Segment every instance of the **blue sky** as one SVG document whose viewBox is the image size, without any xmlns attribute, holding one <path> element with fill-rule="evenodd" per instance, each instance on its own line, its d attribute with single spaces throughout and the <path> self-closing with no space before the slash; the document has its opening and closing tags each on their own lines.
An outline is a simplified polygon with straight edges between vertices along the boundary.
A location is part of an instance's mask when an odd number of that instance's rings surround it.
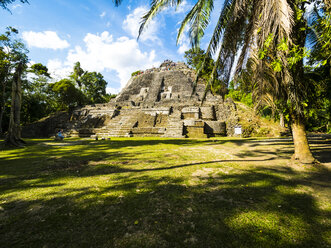
<svg viewBox="0 0 331 248">
<path fill-rule="evenodd" d="M 145 13 L 149 6 L 149 1 L 139 1 L 125 0 L 119 7 L 115 7 L 112 0 L 29 0 L 30 4 L 22 4 L 18 1 L 9 6 L 12 14 L 1 9 L 0 32 L 4 33 L 6 26 L 13 26 L 19 30 L 20 36 L 29 49 L 29 57 L 32 63 L 42 63 L 48 67 L 53 76 L 54 80 L 64 77 L 71 71 L 74 63 L 80 60 L 83 70 L 102 72 L 108 84 L 107 92 L 116 93 L 123 88 L 130 77 L 131 72 L 141 69 L 146 69 L 160 64 L 163 60 L 168 59 L 175 61 L 184 61 L 183 54 L 189 48 L 189 41 L 185 35 L 180 44 L 176 47 L 176 37 L 180 22 L 191 7 L 194 1 L 186 0 L 175 12 L 175 8 L 167 8 L 151 22 L 139 41 L 136 40 L 141 16 Z M 206 39 L 210 36 L 210 28 L 207 32 Z M 216 18 L 212 18 L 212 23 L 216 21 Z M 219 9 L 219 5 L 214 8 Z"/>
</svg>

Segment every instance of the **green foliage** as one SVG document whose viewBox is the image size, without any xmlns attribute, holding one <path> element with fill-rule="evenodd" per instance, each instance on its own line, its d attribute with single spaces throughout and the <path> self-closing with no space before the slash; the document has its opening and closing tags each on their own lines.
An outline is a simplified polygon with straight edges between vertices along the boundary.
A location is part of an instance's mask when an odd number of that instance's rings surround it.
<svg viewBox="0 0 331 248">
<path fill-rule="evenodd" d="M 38 64 L 33 64 L 28 71 L 29 72 L 33 73 L 38 76 L 44 76 L 50 78 L 50 74 L 48 72 L 48 68 L 40 63 L 36 63 Z"/>
<path fill-rule="evenodd" d="M 80 106 L 81 106 L 87 101 L 86 98 L 80 90 L 76 88 L 72 81 L 68 79 L 63 79 L 53 84 L 52 85 L 51 87 L 55 95 L 58 100 L 59 105 L 59 109 L 64 110 L 75 107 Z"/>
<path fill-rule="evenodd" d="M 206 59 L 205 65 L 204 68 L 201 68 L 205 57 L 205 51 L 199 48 L 191 48 L 190 50 L 186 51 L 185 52 L 184 58 L 186 59 L 188 65 L 190 66 L 197 71 L 201 69 L 201 77 L 208 81 L 209 77 L 213 70 L 214 64 L 215 63 L 213 59 L 209 57 L 207 58 Z"/>
<path fill-rule="evenodd" d="M 136 71 L 132 73 L 131 72 L 131 77 L 137 76 L 137 75 L 141 74 L 141 72 L 143 71 L 140 70 Z"/>
<path fill-rule="evenodd" d="M 76 62 L 73 69 L 73 72 L 70 76 L 70 77 L 76 84 L 80 89 L 82 86 L 81 78 L 84 74 L 85 72 L 81 67 L 80 62 Z"/>
<path fill-rule="evenodd" d="M 241 90 L 229 89 L 229 91 L 227 95 L 224 97 L 226 98 L 230 97 L 231 98 L 235 101 L 238 101 L 243 103 L 250 107 L 252 107 L 253 106 L 252 95 L 251 93 L 247 93 Z"/>
<path fill-rule="evenodd" d="M 90 104 L 97 103 L 102 103 L 106 102 L 106 87 L 107 83 L 104 79 L 102 74 L 101 73 L 93 72 L 83 72 L 85 73 L 81 76 L 80 81 L 82 86 L 82 90 L 83 94 L 87 97 L 88 101 Z"/>
<path fill-rule="evenodd" d="M 308 59 L 310 55 L 310 53 L 308 49 L 304 47 L 301 47 L 297 45 L 293 45 L 292 49 L 289 52 L 288 63 L 290 68 L 294 67 L 296 64 L 304 60 L 304 59 Z"/>
<path fill-rule="evenodd" d="M 107 82 L 104 79 L 102 73 L 84 71 L 81 67 L 79 62 L 74 64 L 73 72 L 68 79 L 63 79 L 56 83 L 51 85 L 52 90 L 55 94 L 55 98 L 61 103 L 57 108 L 62 110 L 75 107 L 80 106 L 87 104 L 104 103 L 113 97 L 107 94 L 106 91 Z"/>
<path fill-rule="evenodd" d="M 266 137 L 269 133 L 270 135 L 270 129 L 265 127 L 261 127 L 263 128 L 259 128 L 257 131 L 255 136 L 258 137 Z"/>
<path fill-rule="evenodd" d="M 105 103 L 116 96 L 106 94 L 106 87 L 107 83 L 100 73 L 84 71 L 81 67 L 79 62 L 75 63 L 72 74 L 69 79 L 63 79 L 55 83 L 49 83 L 50 75 L 47 67 L 39 63 L 34 64 L 28 69 L 26 65 L 28 61 L 27 50 L 24 44 L 19 40 L 14 37 L 18 34 L 18 30 L 12 27 L 8 27 L 5 33 L 0 35 L 0 130 L 0 136 L 8 127 L 11 103 L 11 88 L 17 69 L 21 69 L 22 81 L 22 90 L 21 123 L 24 125 L 35 121 L 59 110 L 65 110 L 86 104 Z M 28 79 L 26 76 L 27 72 L 29 75 Z"/>
<path fill-rule="evenodd" d="M 242 125 L 242 135 L 240 135 L 244 138 L 246 138 L 250 137 L 256 133 L 256 131 L 257 127 L 255 125 L 247 124 L 246 125 Z"/>
<path fill-rule="evenodd" d="M 24 125 L 38 120 L 58 110 L 58 104 L 57 100 L 54 96 L 49 83 L 50 76 L 48 72 L 48 68 L 39 63 L 33 65 L 27 70 L 29 74 L 29 80 L 24 80 L 23 85 L 22 110 L 22 124 Z"/>
<path fill-rule="evenodd" d="M 82 69 L 79 62 L 74 64 L 73 72 L 69 78 L 61 80 L 53 84 L 49 83 L 50 76 L 48 72 L 48 68 L 40 63 L 32 65 L 28 70 L 30 74 L 30 81 L 24 81 L 23 103 L 22 110 L 22 120 L 23 124 L 27 124 L 36 121 L 57 111 L 64 110 L 87 104 L 102 103 L 107 102 L 115 96 L 106 94 L 106 87 L 107 83 L 101 74 L 96 72 L 87 72 Z"/>
<path fill-rule="evenodd" d="M 23 79 L 25 75 L 26 65 L 28 61 L 28 57 L 27 55 L 28 51 L 23 43 L 15 37 L 18 35 L 18 30 L 12 27 L 7 27 L 5 33 L 0 35 L 0 135 L 4 134 L 3 133 L 3 128 L 7 129 L 9 120 L 9 116 L 14 111 L 8 112 L 7 109 L 12 107 L 11 97 L 12 95 L 12 87 L 13 83 L 17 83 L 18 81 Z M 14 91 L 19 93 L 22 89 L 18 88 Z M 17 122 L 19 120 L 16 118 Z"/>
<path fill-rule="evenodd" d="M 116 98 L 117 94 L 107 94 L 104 96 L 105 102 L 108 102 L 112 99 Z"/>
<path fill-rule="evenodd" d="M 212 75 L 214 66 L 215 64 L 214 60 L 210 57 L 205 57 L 206 54 L 204 50 L 203 50 L 198 47 L 199 48 L 192 48 L 189 50 L 185 52 L 184 58 L 185 58 L 188 65 L 193 68 L 196 72 L 200 70 L 199 77 L 203 79 L 204 79 L 205 83 L 209 81 Z M 213 94 L 224 95 L 226 91 L 226 85 L 220 80 L 219 80 L 217 75 L 216 75 L 210 84 L 210 88 L 206 90 L 210 89 Z M 203 65 L 203 61 L 204 63 L 205 61 L 204 66 Z"/>
</svg>

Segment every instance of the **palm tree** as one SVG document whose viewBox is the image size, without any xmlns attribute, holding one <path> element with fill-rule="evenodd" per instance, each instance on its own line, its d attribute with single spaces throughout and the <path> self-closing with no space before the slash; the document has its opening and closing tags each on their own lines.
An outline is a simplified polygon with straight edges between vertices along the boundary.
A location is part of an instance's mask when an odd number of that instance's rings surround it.
<svg viewBox="0 0 331 248">
<path fill-rule="evenodd" d="M 235 67 L 237 74 L 245 68 L 248 60 L 252 61 L 255 69 L 254 74 L 260 88 L 288 106 L 290 112 L 292 132 L 294 142 L 295 152 L 292 158 L 304 163 L 313 163 L 315 160 L 310 150 L 306 136 L 304 110 L 305 91 L 306 87 L 304 79 L 304 65 L 303 60 L 306 54 L 306 45 L 308 25 L 306 10 L 307 4 L 314 4 L 323 11 L 329 10 L 329 0 L 324 0 L 324 4 L 317 0 L 225 0 L 220 12 L 218 20 L 206 51 L 206 58 L 213 55 L 217 57 L 214 69 L 209 80 L 209 84 L 214 81 L 218 71 L 222 70 L 222 81 L 229 82 L 231 72 Z M 189 26 L 189 34 L 193 48 L 197 48 L 210 21 L 211 14 L 214 9 L 214 0 L 198 0 L 183 20 L 177 36 L 177 43 L 185 30 Z M 166 7 L 180 5 L 184 0 L 152 0 L 149 11 L 143 16 L 139 32 L 139 36 L 147 26 L 154 16 Z M 239 56 L 239 61 L 235 63 L 235 56 Z M 122 0 L 116 0 L 115 4 L 120 4 Z M 198 70 L 196 82 L 200 73 Z"/>
</svg>

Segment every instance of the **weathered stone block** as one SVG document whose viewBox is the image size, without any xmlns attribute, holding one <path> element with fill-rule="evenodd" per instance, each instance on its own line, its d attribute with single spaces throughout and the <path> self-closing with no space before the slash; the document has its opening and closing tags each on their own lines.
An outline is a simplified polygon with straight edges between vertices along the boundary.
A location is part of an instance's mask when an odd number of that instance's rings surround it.
<svg viewBox="0 0 331 248">
<path fill-rule="evenodd" d="M 215 114 L 214 106 L 209 106 L 211 107 L 200 107 L 201 113 L 201 118 L 204 120 L 214 120 L 216 119 Z"/>
<path fill-rule="evenodd" d="M 205 133 L 210 137 L 215 136 L 226 136 L 226 126 L 225 122 L 217 121 L 206 121 L 205 129 Z"/>
</svg>

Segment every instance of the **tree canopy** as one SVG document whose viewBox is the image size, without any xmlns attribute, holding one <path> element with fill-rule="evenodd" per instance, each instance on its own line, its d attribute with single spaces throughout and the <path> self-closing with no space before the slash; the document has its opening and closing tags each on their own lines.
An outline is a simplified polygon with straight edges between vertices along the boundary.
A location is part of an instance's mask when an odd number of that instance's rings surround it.
<svg viewBox="0 0 331 248">
<path fill-rule="evenodd" d="M 2 136 L 6 130 L 11 144 L 22 145 L 23 142 L 20 137 L 20 126 L 36 121 L 50 114 L 60 110 L 69 110 L 76 107 L 88 104 L 105 103 L 115 96 L 106 93 L 106 89 L 107 83 L 104 79 L 102 74 L 97 72 L 89 72 L 82 69 L 78 61 L 73 67 L 73 71 L 69 77 L 60 79 L 56 83 L 51 77 L 47 67 L 39 62 L 28 67 L 28 51 L 25 47 L 24 43 L 17 38 L 18 30 L 12 27 L 8 27 L 4 33 L 0 35 L 0 135 Z"/>
</svg>

